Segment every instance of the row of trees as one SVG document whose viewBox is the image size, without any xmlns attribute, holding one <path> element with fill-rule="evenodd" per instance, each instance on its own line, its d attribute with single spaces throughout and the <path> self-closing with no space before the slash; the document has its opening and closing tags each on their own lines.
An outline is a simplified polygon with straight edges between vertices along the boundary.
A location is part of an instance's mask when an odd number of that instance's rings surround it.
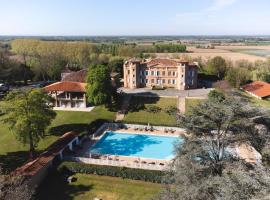
<svg viewBox="0 0 270 200">
<path fill-rule="evenodd" d="M 219 56 L 218 56 L 211 59 L 207 62 L 204 62 L 200 60 L 201 68 L 201 72 L 212 75 L 214 75 L 220 80 L 227 80 L 232 86 L 237 88 L 251 80 L 255 81 L 258 80 L 268 82 L 270 82 L 270 60 L 264 61 L 258 61 L 254 63 L 252 63 L 246 60 L 241 60 L 237 61 L 234 63 L 223 58 Z"/>
<path fill-rule="evenodd" d="M 143 57 L 148 56 L 144 53 L 167 52 L 183 52 L 187 49 L 184 45 L 178 44 L 169 44 L 147 45 L 125 44 L 95 44 L 87 42 L 74 42 L 52 41 L 44 41 L 29 39 L 19 39 L 12 41 L 11 45 L 13 53 L 20 56 L 18 60 L 28 69 L 30 69 L 38 80 L 47 80 L 49 79 L 54 80 L 59 79 L 61 70 L 68 64 L 82 68 L 86 67 L 92 64 L 108 64 L 112 65 L 117 60 L 123 61 L 124 59 L 132 57 Z M 122 66 L 115 71 L 121 72 Z M 118 62 L 116 67 L 112 66 L 114 68 L 118 67 Z"/>
</svg>

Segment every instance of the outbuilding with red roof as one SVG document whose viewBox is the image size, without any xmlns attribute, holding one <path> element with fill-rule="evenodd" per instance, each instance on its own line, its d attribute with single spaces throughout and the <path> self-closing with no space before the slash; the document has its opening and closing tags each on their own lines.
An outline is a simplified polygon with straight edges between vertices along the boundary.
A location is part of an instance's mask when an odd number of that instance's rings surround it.
<svg viewBox="0 0 270 200">
<path fill-rule="evenodd" d="M 251 95 L 257 98 L 262 99 L 266 99 L 270 98 L 270 84 L 262 81 L 255 81 L 242 87 L 242 89 Z"/>
</svg>

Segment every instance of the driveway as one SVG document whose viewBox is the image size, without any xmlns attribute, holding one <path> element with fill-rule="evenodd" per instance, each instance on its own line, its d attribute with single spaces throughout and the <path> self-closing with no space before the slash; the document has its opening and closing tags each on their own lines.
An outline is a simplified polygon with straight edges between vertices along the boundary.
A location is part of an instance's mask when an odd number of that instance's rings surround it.
<svg viewBox="0 0 270 200">
<path fill-rule="evenodd" d="M 127 94 L 143 96 L 151 96 L 156 97 L 154 96 L 161 97 L 206 97 L 211 90 L 212 90 L 211 88 L 205 89 L 201 89 L 183 90 L 170 89 L 160 90 L 154 90 L 147 88 L 141 88 L 133 89 L 123 88 L 123 87 L 118 89 L 118 92 L 122 92 L 121 91 Z"/>
</svg>

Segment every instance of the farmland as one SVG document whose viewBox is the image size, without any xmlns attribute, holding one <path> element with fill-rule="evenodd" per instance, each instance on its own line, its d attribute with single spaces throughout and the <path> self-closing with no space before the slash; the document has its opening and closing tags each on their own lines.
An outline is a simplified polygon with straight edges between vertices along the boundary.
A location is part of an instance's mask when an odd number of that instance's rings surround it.
<svg viewBox="0 0 270 200">
<path fill-rule="evenodd" d="M 216 56 L 221 56 L 233 62 L 244 59 L 254 63 L 255 61 L 260 60 L 264 61 L 266 60 L 268 55 L 270 55 L 270 46 L 216 46 L 215 49 L 199 49 L 189 45 L 187 49 L 188 53 L 160 53 L 156 54 L 158 58 L 159 57 L 163 58 L 167 57 L 172 58 L 196 58 L 200 57 L 205 61 Z"/>
</svg>

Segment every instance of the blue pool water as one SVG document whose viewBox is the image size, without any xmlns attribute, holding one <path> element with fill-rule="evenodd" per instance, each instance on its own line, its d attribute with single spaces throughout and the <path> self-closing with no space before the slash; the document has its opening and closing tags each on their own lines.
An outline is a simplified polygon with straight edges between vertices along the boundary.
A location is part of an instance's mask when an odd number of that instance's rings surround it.
<svg viewBox="0 0 270 200">
<path fill-rule="evenodd" d="M 161 159 L 171 159 L 174 157 L 173 152 L 175 143 L 180 143 L 181 145 L 184 141 L 184 139 L 179 137 L 159 136 L 155 135 L 143 134 L 134 134 L 124 133 L 110 132 L 106 132 L 104 135 L 90 150 L 91 153 L 108 154 L 112 155 L 127 156 L 148 158 Z"/>
</svg>

